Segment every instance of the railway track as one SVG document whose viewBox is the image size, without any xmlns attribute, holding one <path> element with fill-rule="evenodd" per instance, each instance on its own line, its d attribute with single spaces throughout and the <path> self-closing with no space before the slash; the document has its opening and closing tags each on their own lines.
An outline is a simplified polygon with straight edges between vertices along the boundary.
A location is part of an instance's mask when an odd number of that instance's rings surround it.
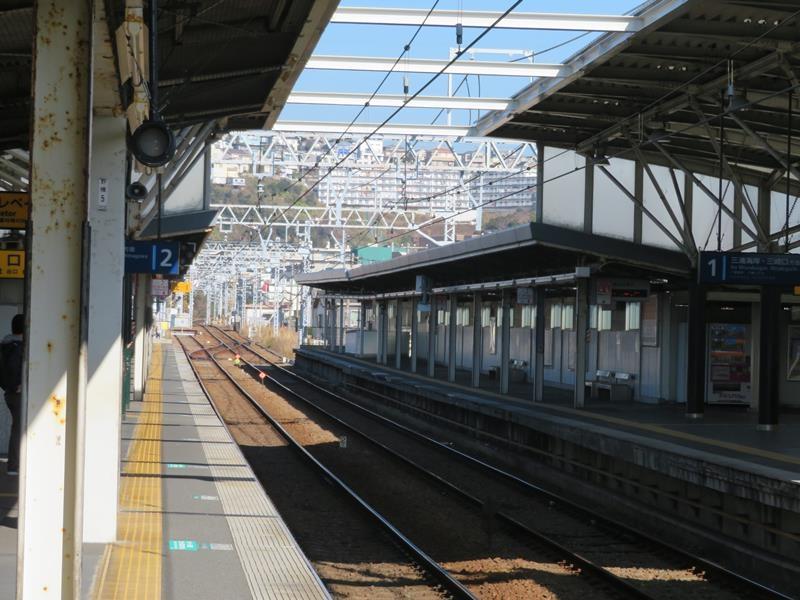
<svg viewBox="0 0 800 600">
<path fill-rule="evenodd" d="M 315 498 L 317 502 L 334 502 L 334 507 L 326 513 L 343 522 L 326 524 L 347 534 L 349 548 L 359 547 L 360 541 L 352 539 L 360 534 L 370 539 L 365 542 L 369 553 L 378 553 L 383 561 L 390 557 L 397 561 L 410 563 L 404 568 L 394 567 L 389 577 L 382 581 L 380 570 L 372 570 L 363 581 L 349 581 L 349 586 L 339 580 L 340 570 L 331 577 L 337 581 L 326 581 L 334 593 L 339 588 L 354 588 L 341 593 L 350 597 L 371 597 L 369 591 L 361 596 L 357 587 L 367 586 L 367 590 L 375 586 L 390 589 L 389 597 L 406 597 L 472 599 L 473 595 L 454 578 L 398 531 L 393 525 L 315 458 L 264 410 L 244 384 L 231 375 L 219 353 L 227 353 L 226 348 L 209 337 L 199 340 L 189 336 L 178 336 L 178 340 L 190 362 L 199 382 L 226 426 L 241 446 L 243 440 L 252 455 L 252 446 L 267 438 L 269 446 L 274 447 L 278 437 L 283 446 L 293 449 L 296 461 L 315 471 L 312 477 L 304 480 L 308 496 Z M 291 474 L 294 483 L 302 477 L 296 463 L 287 469 Z M 374 548 L 381 543 L 392 546 L 388 551 Z M 331 485 L 338 493 L 337 498 L 329 498 Z M 347 508 L 340 506 L 345 499 L 352 515 L 346 516 Z M 367 526 L 352 521 L 370 521 Z M 316 528 L 315 535 L 320 535 L 322 528 Z M 320 574 L 325 581 L 325 567 Z M 376 524 L 382 531 L 383 535 L 376 531 Z M 326 564 L 333 562 L 328 554 Z"/>
<path fill-rule="evenodd" d="M 494 553 L 490 559 L 483 556 L 485 514 L 463 505 L 463 499 L 454 494 L 442 494 L 438 485 L 432 486 L 425 480 L 421 481 L 419 471 L 407 465 L 400 469 L 394 460 L 380 455 L 384 451 L 359 445 L 352 437 L 346 438 L 325 422 L 319 430 L 334 433 L 339 440 L 346 439 L 347 453 L 325 447 L 314 432 L 308 435 L 310 450 L 316 455 L 321 455 L 327 466 L 352 487 L 360 486 L 359 494 L 371 496 L 365 500 L 379 506 L 382 513 L 389 513 L 389 519 L 419 546 L 440 562 L 447 562 L 445 567 L 471 593 L 470 597 L 515 598 L 610 598 L 645 597 L 622 592 L 607 582 L 589 575 L 578 566 L 567 563 L 549 548 L 536 548 L 535 552 L 518 541 L 507 541 L 505 532 L 496 532 Z M 269 412 L 287 428 L 303 434 L 307 420 L 300 414 L 272 405 Z M 247 349 L 237 349 L 230 353 L 245 354 Z M 431 543 L 432 538 L 442 538 L 442 544 Z M 229 362 L 230 370 L 242 373 Z M 371 492 L 389 487 L 376 494 Z"/>
<path fill-rule="evenodd" d="M 268 380 L 298 399 L 329 415 L 332 406 L 346 407 L 351 412 L 348 421 L 367 418 L 404 437 L 430 448 L 435 448 L 470 472 L 478 471 L 501 488 L 499 494 L 505 498 L 521 494 L 529 501 L 536 500 L 539 511 L 546 511 L 550 518 L 544 523 L 537 523 L 538 533 L 549 539 L 553 548 L 562 552 L 566 560 L 585 569 L 604 572 L 600 577 L 610 581 L 615 577 L 622 580 L 643 597 L 666 598 L 787 598 L 757 583 L 700 558 L 607 519 L 518 477 L 386 418 L 363 406 L 310 381 L 276 363 L 267 354 L 275 354 L 265 348 L 254 345 L 236 333 L 214 328 L 211 332 L 220 342 L 237 349 L 255 376 L 260 369 L 252 364 L 271 365 Z M 529 523 L 526 515 L 537 510 L 517 510 L 517 500 L 510 508 L 496 511 L 498 518 L 506 523 L 523 521 Z M 470 479 L 470 474 L 447 467 L 444 471 L 447 478 L 462 482 Z M 471 493 L 461 489 L 475 501 L 481 492 L 473 481 Z M 625 565 L 613 558 L 618 555 L 627 557 L 629 564 Z M 319 406 L 322 396 L 328 399 L 325 407 Z M 608 563 L 607 567 L 599 566 L 599 562 Z M 364 435 L 355 429 L 354 435 Z M 311 402 L 309 395 L 318 398 Z"/>
</svg>

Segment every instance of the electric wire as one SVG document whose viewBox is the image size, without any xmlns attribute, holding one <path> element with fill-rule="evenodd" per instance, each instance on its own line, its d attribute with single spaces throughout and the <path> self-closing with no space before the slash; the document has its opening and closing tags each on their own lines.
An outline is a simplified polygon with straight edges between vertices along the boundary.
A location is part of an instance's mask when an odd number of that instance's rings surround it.
<svg viewBox="0 0 800 600">
<path fill-rule="evenodd" d="M 800 8 L 786 18 L 776 23 L 766 30 L 735 51 L 729 56 L 719 60 L 677 87 L 670 90 L 657 99 L 652 101 L 643 108 L 639 109 L 636 114 L 621 119 L 619 123 L 628 122 L 641 118 L 644 112 L 650 109 L 693 83 L 700 77 L 707 74 L 723 64 L 727 66 L 733 58 L 751 46 L 757 43 L 766 36 L 795 19 L 800 13 Z M 566 42 L 568 43 L 589 34 L 591 32 L 586 32 Z M 795 198 L 795 200 L 790 211 L 792 214 L 799 198 Z M 456 216 L 468 211 L 462 211 L 462 213 L 457 213 L 452 216 Z M 549 51 L 556 48 L 557 46 L 553 47 L 544 51 Z M 728 112 L 723 110 L 722 115 Z M 757 102 L 751 104 L 759 104 Z"/>
<path fill-rule="evenodd" d="M 467 51 L 485 37 L 500 22 L 518 6 L 522 3 L 523 0 L 517 0 L 490 25 L 486 28 L 471 42 L 459 53 L 457 54 L 413 94 L 404 100 L 403 104 L 392 112 L 385 120 L 372 130 L 368 135 L 364 137 L 343 157 L 329 169 L 325 174 L 320 177 L 288 206 L 287 210 L 305 197 L 323 181 L 328 177 L 333 170 L 339 166 L 353 154 L 367 141 L 394 118 L 397 114 L 426 89 Z"/>
<path fill-rule="evenodd" d="M 399 64 L 409 53 L 412 45 L 422 30 L 431 14 L 439 4 L 440 0 L 435 0 L 421 23 L 416 29 L 409 41 L 405 44 L 403 50 L 395 60 L 378 85 L 350 122 L 342 133 L 338 135 L 336 143 L 332 145 L 316 160 L 314 165 L 310 167 L 295 180 L 281 191 L 285 192 L 291 189 L 306 178 L 309 173 L 321 166 L 321 162 L 329 155 L 332 150 L 350 130 L 360 117 L 370 106 L 370 104 Z"/>
<path fill-rule="evenodd" d="M 402 236 L 432 225 L 438 224 L 467 213 L 480 207 L 484 207 L 536 187 L 539 182 L 523 187 L 499 197 L 487 201 L 479 205 L 446 216 L 434 218 L 414 228 L 405 231 L 401 234 L 393 235 L 378 242 L 374 242 L 362 248 L 377 246 Z M 722 113 L 711 115 L 699 123 L 693 123 L 680 130 L 661 136 L 658 141 L 664 140 L 689 130 L 696 128 L 698 124 L 704 124 L 731 111 L 725 109 Z M 595 164 L 588 158 L 584 165 L 543 180 L 542 185 L 552 182 L 572 174 L 583 171 L 589 166 Z M 767 95 L 755 101 L 748 103 L 748 107 L 760 104 L 772 98 L 786 93 L 791 90 L 800 89 L 800 84 L 794 84 L 789 87 Z M 607 158 L 620 158 L 644 146 L 649 145 L 652 141 L 647 139 L 628 148 L 620 149 L 617 153 L 607 156 Z"/>
</svg>

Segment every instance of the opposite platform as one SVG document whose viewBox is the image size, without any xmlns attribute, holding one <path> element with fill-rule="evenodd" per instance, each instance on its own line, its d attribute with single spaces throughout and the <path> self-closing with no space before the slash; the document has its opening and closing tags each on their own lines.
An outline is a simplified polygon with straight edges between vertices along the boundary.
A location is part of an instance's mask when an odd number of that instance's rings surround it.
<svg viewBox="0 0 800 600">
<path fill-rule="evenodd" d="M 118 543 L 109 548 L 96 572 L 92 598 L 216 598 L 305 599 L 330 598 L 327 591 L 204 394 L 182 350 L 168 342 L 154 345 L 153 361 L 143 402 L 133 402 L 123 423 L 123 443 L 127 443 L 127 456 L 122 465 Z"/>
<path fill-rule="evenodd" d="M 800 543 L 800 452 L 798 415 L 784 415 L 779 431 L 757 432 L 751 414 L 710 407 L 704 421 L 687 421 L 678 406 L 587 402 L 587 407 L 579 410 L 563 404 L 563 390 L 546 389 L 546 402 L 542 403 L 418 375 L 357 358 L 320 349 L 302 348 L 296 352 L 296 365 L 333 385 L 340 384 L 381 394 L 383 403 L 465 433 L 464 444 L 475 443 L 484 452 L 483 440 L 512 451 L 500 456 L 535 479 L 543 477 L 543 467 L 549 467 L 548 485 L 583 502 L 604 502 L 608 512 L 629 525 L 643 527 L 680 545 L 690 538 L 697 552 L 752 574 L 770 573 L 768 580 L 778 588 L 799 589 L 800 565 L 797 560 Z M 521 456 L 536 457 L 536 461 L 523 460 Z"/>
</svg>

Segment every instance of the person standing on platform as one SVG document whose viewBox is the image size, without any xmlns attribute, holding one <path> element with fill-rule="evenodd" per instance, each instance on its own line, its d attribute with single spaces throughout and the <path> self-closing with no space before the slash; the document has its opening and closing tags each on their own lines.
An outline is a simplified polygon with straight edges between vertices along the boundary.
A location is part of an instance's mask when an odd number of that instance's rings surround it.
<svg viewBox="0 0 800 600">
<path fill-rule="evenodd" d="M 4 338 L 0 344 L 0 386 L 3 390 L 5 401 L 11 414 L 12 422 L 8 453 L 7 471 L 9 475 L 18 475 L 22 408 L 21 401 L 21 394 L 23 359 L 23 338 L 25 323 L 24 314 L 18 314 L 13 317 L 11 324 L 12 333 Z"/>
</svg>

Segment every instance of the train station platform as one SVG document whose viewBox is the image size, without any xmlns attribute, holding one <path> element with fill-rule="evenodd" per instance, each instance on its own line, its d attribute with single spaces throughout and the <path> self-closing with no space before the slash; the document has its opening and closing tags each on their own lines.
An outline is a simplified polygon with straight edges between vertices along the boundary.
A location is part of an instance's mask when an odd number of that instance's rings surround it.
<svg viewBox="0 0 800 600">
<path fill-rule="evenodd" d="M 534 417 L 545 419 L 570 420 L 589 428 L 601 427 L 616 432 L 623 438 L 625 434 L 645 436 L 649 446 L 660 442 L 677 444 L 706 458 L 746 468 L 749 462 L 755 471 L 784 470 L 788 480 L 800 479 L 797 472 L 800 468 L 800 412 L 788 412 L 782 415 L 780 427 L 774 432 L 757 431 L 757 416 L 743 407 L 723 406 L 707 406 L 703 419 L 687 420 L 683 405 L 671 403 L 653 404 L 638 402 L 613 402 L 587 398 L 583 409 L 572 408 L 572 390 L 545 386 L 545 401 L 537 404 L 532 401 L 531 384 L 511 384 L 508 395 L 500 395 L 498 383 L 482 377 L 481 388 L 468 387 L 469 372 L 458 370 L 456 382 L 447 382 L 447 368 L 437 364 L 435 379 L 350 356 L 319 349 L 302 349 L 301 356 L 315 357 L 333 365 L 339 365 L 395 386 L 408 386 L 423 393 L 439 393 L 452 402 L 498 415 L 504 415 L 511 421 Z M 800 480 L 796 492 L 800 495 Z M 425 370 L 424 359 L 420 370 Z"/>
<path fill-rule="evenodd" d="M 182 349 L 166 341 L 154 344 L 153 358 L 143 402 L 132 402 L 123 420 L 118 542 L 103 548 L 86 548 L 91 555 L 84 568 L 84 596 L 91 599 L 192 598 L 322 599 L 330 596 L 202 390 Z M 0 478 L 0 514 L 5 514 L 0 527 L 0 597 L 9 598 L 14 596 L 16 533 L 15 513 L 6 510 L 16 505 L 15 491 L 8 491 L 9 478 Z"/>
<path fill-rule="evenodd" d="M 534 472 L 533 464 L 548 465 L 557 474 L 571 474 L 574 488 L 582 488 L 585 493 L 611 496 L 624 519 L 635 506 L 646 518 L 663 518 L 665 527 L 690 525 L 706 531 L 733 552 L 752 544 L 775 558 L 776 564 L 800 571 L 800 564 L 784 565 L 781 556 L 797 556 L 800 534 L 800 414 L 783 414 L 777 431 L 765 432 L 756 430 L 757 416 L 742 409 L 708 406 L 703 420 L 686 420 L 683 405 L 588 400 L 582 410 L 571 407 L 571 392 L 545 387 L 545 402 L 533 403 L 529 384 L 512 387 L 509 395 L 447 381 L 446 369 L 436 369 L 436 379 L 322 349 L 305 347 L 297 351 L 296 367 L 359 392 L 359 388 L 382 394 L 385 405 L 440 424 L 497 447 L 508 447 L 517 457 L 521 452 L 536 461 L 516 460 Z"/>
</svg>

